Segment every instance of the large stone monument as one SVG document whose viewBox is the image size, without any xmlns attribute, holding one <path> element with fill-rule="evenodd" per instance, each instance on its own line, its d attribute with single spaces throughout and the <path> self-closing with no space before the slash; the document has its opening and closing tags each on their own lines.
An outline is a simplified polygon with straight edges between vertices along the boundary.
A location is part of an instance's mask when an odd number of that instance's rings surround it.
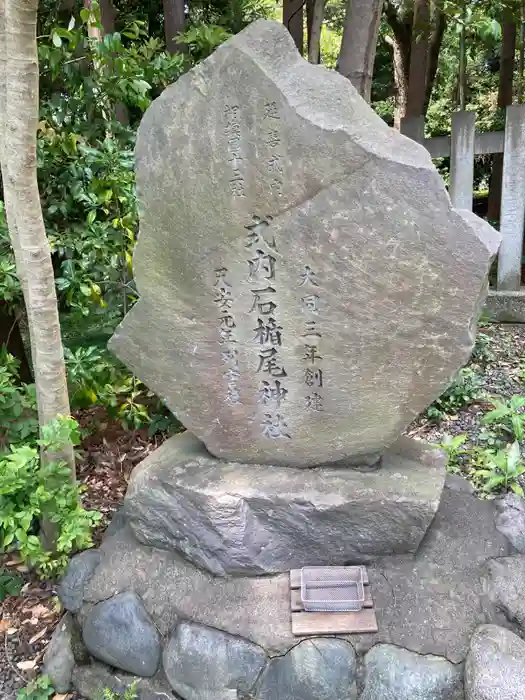
<svg viewBox="0 0 525 700">
<path fill-rule="evenodd" d="M 498 235 L 477 217 L 453 211 L 442 180 L 424 149 L 388 127 L 338 74 L 302 61 L 283 26 L 260 21 L 231 40 L 163 93 L 145 114 L 139 131 L 136 152 L 141 229 L 133 263 L 140 299 L 111 340 L 110 348 L 164 401 L 192 434 L 170 440 L 134 476 L 127 498 L 127 516 L 138 539 L 143 543 L 179 551 L 192 562 L 218 575 L 271 573 L 314 563 L 333 564 L 416 550 L 437 509 L 444 481 L 444 459 L 433 450 L 400 437 L 404 428 L 446 388 L 472 350 L 477 316 L 486 291 L 488 268 L 497 248 Z"/>
<path fill-rule="evenodd" d="M 142 118 L 136 149 L 140 234 L 134 258 L 135 279 L 141 297 L 114 335 L 110 347 L 166 403 L 188 430 L 170 439 L 133 472 L 125 502 L 122 528 L 114 527 L 99 552 L 76 558 L 62 586 L 62 598 L 81 624 L 84 642 L 93 657 L 130 673 L 157 679 L 141 686 L 147 698 L 169 687 L 185 700 L 219 700 L 223 698 L 342 700 L 356 697 L 356 653 L 347 639 L 314 639 L 297 644 L 290 632 L 288 570 L 304 566 L 369 563 L 387 555 L 414 554 L 431 524 L 441 500 L 445 478 L 444 458 L 437 450 L 402 436 L 405 427 L 445 389 L 472 351 L 477 317 L 487 288 L 487 274 L 498 245 L 498 233 L 471 213 L 455 211 L 425 149 L 386 126 L 341 75 L 303 61 L 286 30 L 275 22 L 257 21 L 164 91 Z M 416 664 L 418 653 L 441 653 L 442 649 L 419 641 L 404 655 L 385 645 L 375 648 L 370 669 L 393 663 Z M 444 658 L 427 662 L 444 690 L 431 698 L 448 698 L 458 682 L 457 668 Z M 86 693 L 87 680 L 102 669 L 96 666 L 77 671 L 76 685 Z M 508 553 L 502 539 L 484 533 L 494 555 Z M 460 583 L 476 587 L 479 578 L 469 570 Z M 425 547 L 443 547 L 443 539 L 427 538 Z M 371 568 L 370 578 L 380 598 L 380 582 Z M 467 603 L 458 606 L 458 620 L 471 609 Z M 399 641 L 392 631 L 375 641 Z M 435 582 L 441 574 L 419 573 Z M 455 518 L 435 518 L 445 526 Z"/>
</svg>

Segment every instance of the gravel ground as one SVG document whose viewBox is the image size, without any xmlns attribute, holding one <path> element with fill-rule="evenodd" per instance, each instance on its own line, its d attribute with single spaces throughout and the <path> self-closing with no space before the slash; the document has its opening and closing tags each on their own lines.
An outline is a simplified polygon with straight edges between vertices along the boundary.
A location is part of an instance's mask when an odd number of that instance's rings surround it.
<svg viewBox="0 0 525 700">
<path fill-rule="evenodd" d="M 61 615 L 57 605 L 53 584 L 40 582 L 16 559 L 5 557 L 0 559 L 0 566 L 23 578 L 24 585 L 20 596 L 7 598 L 0 605 L 0 700 L 16 700 L 17 690 L 37 674 L 50 637 Z M 525 326 L 501 325 L 481 328 L 478 343 L 482 351 L 481 357 L 470 363 L 470 367 L 481 376 L 483 397 L 466 407 L 437 421 L 422 416 L 409 427 L 407 434 L 415 438 L 438 444 L 446 433 L 453 435 L 467 433 L 470 444 L 475 444 L 479 438 L 481 417 L 491 408 L 488 397 L 496 395 L 507 399 L 515 394 L 525 395 Z M 98 432 L 84 441 L 85 456 L 78 469 L 79 478 L 87 485 L 86 506 L 102 511 L 106 525 L 124 496 L 129 474 L 133 467 L 161 442 L 158 438 L 149 440 L 144 433 L 127 433 L 110 421 L 105 421 L 95 410 L 95 415 L 86 414 L 79 417 L 84 428 L 90 421 L 97 424 Z M 56 695 L 54 700 L 86 700 L 76 694 Z M 95 539 L 100 538 L 101 530 Z"/>
</svg>

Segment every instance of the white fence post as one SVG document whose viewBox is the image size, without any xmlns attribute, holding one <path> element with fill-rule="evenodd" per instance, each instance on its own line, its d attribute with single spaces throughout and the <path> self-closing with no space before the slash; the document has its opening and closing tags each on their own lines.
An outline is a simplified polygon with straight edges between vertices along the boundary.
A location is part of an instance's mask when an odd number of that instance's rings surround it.
<svg viewBox="0 0 525 700">
<path fill-rule="evenodd" d="M 449 191 L 453 207 L 472 211 L 474 172 L 474 146 L 476 113 L 466 111 L 459 111 L 452 114 L 451 147 L 450 176 L 450 186 Z"/>
<path fill-rule="evenodd" d="M 517 104 L 508 107 L 506 113 L 502 191 L 501 218 L 500 230 L 502 237 L 502 242 L 499 252 L 498 260 L 497 289 L 508 291 L 519 291 L 521 282 L 521 265 L 525 216 L 525 105 Z"/>
</svg>

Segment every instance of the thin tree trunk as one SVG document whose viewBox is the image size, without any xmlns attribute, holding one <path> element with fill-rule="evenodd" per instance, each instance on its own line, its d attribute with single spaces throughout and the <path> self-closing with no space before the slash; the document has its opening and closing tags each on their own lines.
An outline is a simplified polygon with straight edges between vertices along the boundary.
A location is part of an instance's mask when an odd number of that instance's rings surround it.
<svg viewBox="0 0 525 700">
<path fill-rule="evenodd" d="M 462 21 L 460 29 L 459 54 L 458 88 L 458 95 L 459 109 L 463 112 L 466 108 L 466 67 L 467 62 L 466 47 L 466 10 L 464 6 L 462 14 Z"/>
<path fill-rule="evenodd" d="M 416 117 L 424 115 L 427 87 L 427 80 L 430 27 L 430 13 L 429 0 L 415 0 L 410 55 L 408 90 L 405 117 Z"/>
<path fill-rule="evenodd" d="M 503 109 L 512 104 L 513 94 L 513 80 L 516 43 L 516 24 L 512 21 L 504 21 L 502 27 L 502 32 L 498 97 L 498 107 Z M 487 217 L 490 221 L 499 221 L 501 204 L 503 165 L 503 154 L 494 154 L 489 186 Z"/>
<path fill-rule="evenodd" d="M 348 0 L 340 53 L 337 68 L 340 73 L 349 79 L 360 94 L 366 101 L 370 102 L 373 71 L 382 6 L 382 0 Z"/>
<path fill-rule="evenodd" d="M 439 56 L 446 28 L 446 16 L 438 6 L 435 11 L 434 26 L 430 40 L 427 68 L 426 95 L 425 100 L 424 114 L 426 114 L 430 101 L 437 73 L 439 61 Z"/>
<path fill-rule="evenodd" d="M 402 44 L 394 37 L 386 36 L 384 40 L 391 46 L 393 53 L 393 69 L 395 94 L 394 117 L 394 128 L 400 130 L 401 126 L 401 122 L 406 113 L 406 109 L 408 93 L 408 71 L 407 67 L 408 61 L 408 57 Z"/>
<path fill-rule="evenodd" d="M 290 33 L 297 47 L 302 56 L 304 48 L 304 16 L 303 7 L 305 3 L 305 0 L 283 0 L 283 23 Z"/>
<path fill-rule="evenodd" d="M 116 10 L 113 4 L 112 0 L 103 0 L 99 3 L 100 13 L 100 26 L 93 14 L 87 24 L 88 35 L 90 39 L 96 42 L 102 42 L 105 35 L 115 33 L 115 24 Z M 103 106 L 101 107 L 103 118 L 109 121 L 109 112 L 114 110 L 115 117 L 121 124 L 126 125 L 129 123 L 129 117 L 126 105 L 122 103 L 116 103 L 113 107 L 109 103 L 108 99 L 101 100 L 102 105 L 106 102 L 107 109 Z M 94 59 L 93 64 L 94 71 L 100 74 L 103 70 L 99 62 Z M 84 0 L 84 7 L 91 11 L 92 9 L 92 0 Z"/>
<path fill-rule="evenodd" d="M 165 36 L 167 49 L 169 53 L 175 53 L 183 50 L 183 45 L 179 44 L 176 39 L 177 35 L 185 31 L 185 5 L 184 0 L 163 0 Z"/>
<path fill-rule="evenodd" d="M 524 79 L 525 57 L 525 4 L 522 0 L 520 16 L 520 28 L 519 51 L 519 66 L 518 89 L 517 100 L 520 105 L 523 101 L 524 91 Z"/>
<path fill-rule="evenodd" d="M 311 25 L 308 37 L 308 59 L 310 63 L 317 64 L 319 63 L 320 55 L 321 35 L 324 13 L 325 0 L 314 0 L 313 4 L 312 13 Z"/>
<path fill-rule="evenodd" d="M 53 269 L 49 244 L 45 232 L 37 181 L 36 154 L 36 139 L 39 115 L 38 87 L 39 83 L 36 31 L 38 0 L 0 0 L 0 16 L 5 9 L 5 35 L 0 37 L 0 46 L 6 47 L 5 60 L 0 60 L 0 95 L 4 95 L 2 115 L 5 137 L 2 143 L 1 154 L 8 227 L 15 254 L 17 272 L 21 280 L 28 317 L 37 396 L 39 423 L 45 425 L 60 415 L 68 416 L 70 412 Z M 60 456 L 68 462 L 74 479 L 75 475 L 73 448 L 68 444 Z M 3 26 L 0 20 L 0 34 Z"/>
</svg>

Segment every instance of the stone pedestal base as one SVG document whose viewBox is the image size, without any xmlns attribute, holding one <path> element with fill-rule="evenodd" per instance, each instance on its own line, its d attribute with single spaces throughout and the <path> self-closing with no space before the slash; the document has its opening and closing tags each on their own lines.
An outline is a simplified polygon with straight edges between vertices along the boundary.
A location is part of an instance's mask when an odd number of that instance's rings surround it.
<svg viewBox="0 0 525 700">
<path fill-rule="evenodd" d="M 377 613 L 379 630 L 377 634 L 298 638 L 291 635 L 289 581 L 286 573 L 262 577 L 218 578 L 194 566 L 178 554 L 139 544 L 123 518 L 115 522 L 98 552 L 85 552 L 74 558 L 58 592 L 74 623 L 60 624 L 50 648 L 55 658 L 47 658 L 44 672 L 49 671 L 56 686 L 66 692 L 71 683 L 83 696 L 94 699 L 104 686 L 119 690 L 137 680 L 138 700 L 356 700 L 380 700 L 418 697 L 427 700 L 463 700 L 463 661 L 468 657 L 470 640 L 480 624 L 513 627 L 490 600 L 506 601 L 509 619 L 516 619 L 507 591 L 520 590 L 522 567 L 516 557 L 507 557 L 513 549 L 494 526 L 494 503 L 479 501 L 457 477 L 448 479 L 440 507 L 416 557 L 391 556 L 368 566 L 371 592 Z M 502 678 L 518 687 L 525 664 L 507 669 L 508 659 L 504 655 L 496 661 Z M 502 694 L 486 695 L 494 698 L 525 697 L 502 685 Z M 500 629 L 499 637 L 517 646 L 521 642 L 509 631 Z M 72 629 L 78 629 L 86 649 L 81 650 Z M 470 653 L 470 668 L 481 656 Z M 500 565 L 487 566 L 487 560 L 496 557 Z M 483 695 L 468 694 L 465 700 L 476 700 Z"/>
<path fill-rule="evenodd" d="M 308 565 L 337 565 L 368 562 L 385 555 L 415 552 L 433 519 L 439 504 L 445 477 L 445 460 L 441 453 L 424 443 L 402 438 L 384 455 L 379 468 L 373 471 L 339 466 L 302 469 L 224 462 L 213 457 L 190 432 L 170 439 L 134 470 L 125 501 L 125 514 L 135 535 L 142 543 L 180 553 L 192 563 L 216 575 L 256 575 L 282 572 Z"/>
</svg>

